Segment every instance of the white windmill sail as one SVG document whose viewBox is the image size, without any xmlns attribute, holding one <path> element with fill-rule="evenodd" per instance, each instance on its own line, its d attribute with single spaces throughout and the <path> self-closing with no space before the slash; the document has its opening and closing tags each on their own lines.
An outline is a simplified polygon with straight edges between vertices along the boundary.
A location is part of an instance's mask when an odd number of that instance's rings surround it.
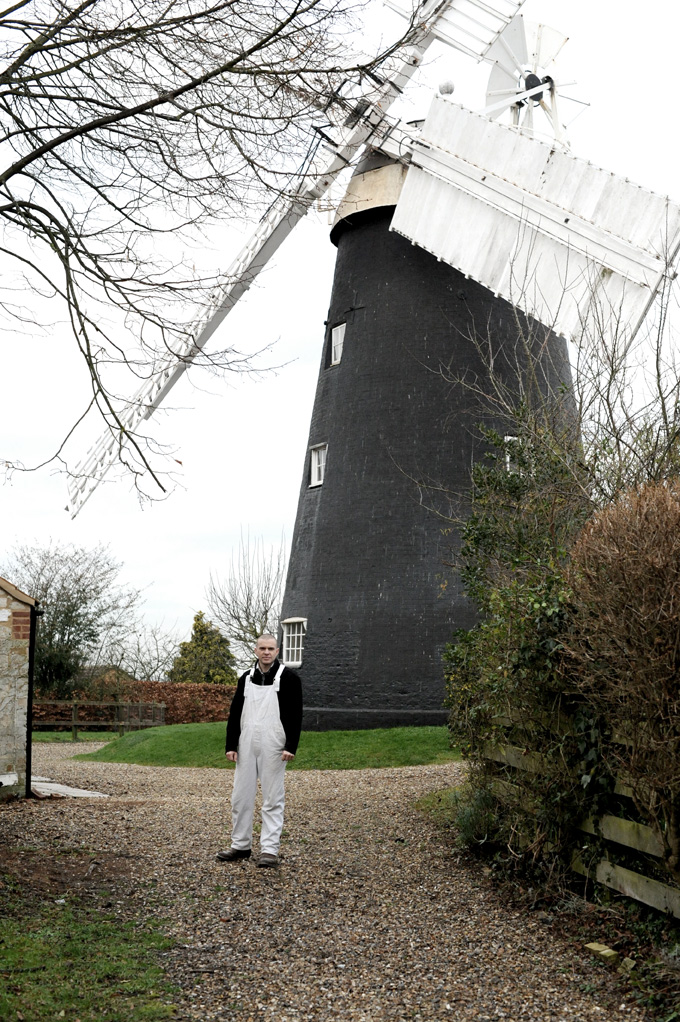
<svg viewBox="0 0 680 1022">
<path fill-rule="evenodd" d="M 413 153 L 391 228 L 568 338 L 577 339 L 584 330 L 620 329 L 623 323 L 633 336 L 680 249 L 680 205 L 517 130 L 471 111 L 442 96 L 435 96 Z"/>
<path fill-rule="evenodd" d="M 415 36 L 394 54 L 381 82 L 369 82 L 362 96 L 356 100 L 355 109 L 360 115 L 348 118 L 346 107 L 328 111 L 329 117 L 335 122 L 337 141 L 332 157 L 316 173 L 308 174 L 302 187 L 296 193 L 283 195 L 272 206 L 225 275 L 225 285 L 214 294 L 211 308 L 194 326 L 183 350 L 136 393 L 120 416 L 123 429 L 105 433 L 76 467 L 69 481 L 69 501 L 72 518 L 76 515 L 119 456 L 129 434 L 153 414 L 170 390 L 201 351 L 212 335 L 309 208 L 312 202 L 326 193 L 337 176 L 365 143 L 379 144 L 396 127 L 385 116 L 421 63 L 424 54 L 435 39 L 440 38 L 481 60 L 515 15 L 525 0 L 426 0 L 417 11 Z"/>
<path fill-rule="evenodd" d="M 489 53 L 498 40 L 500 33 L 505 31 L 516 15 L 523 2 L 518 3 L 514 0 L 456 0 L 456 2 L 442 5 L 430 29 L 434 38 L 445 43 L 478 61 L 488 58 Z M 385 0 L 387 6 L 407 19 L 411 18 L 411 12 L 396 0 Z"/>
</svg>

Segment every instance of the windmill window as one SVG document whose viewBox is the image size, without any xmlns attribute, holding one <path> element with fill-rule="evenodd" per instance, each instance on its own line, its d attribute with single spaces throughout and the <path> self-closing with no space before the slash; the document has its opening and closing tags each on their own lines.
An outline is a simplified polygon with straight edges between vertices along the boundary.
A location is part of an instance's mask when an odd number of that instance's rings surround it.
<svg viewBox="0 0 680 1022">
<path fill-rule="evenodd" d="M 520 441 L 518 436 L 514 435 L 504 435 L 505 467 L 507 472 L 522 475 L 522 469 L 518 461 L 518 455 L 520 451 Z"/>
<path fill-rule="evenodd" d="M 331 365 L 336 365 L 340 363 L 342 357 L 344 342 L 346 323 L 341 323 L 332 328 L 331 335 Z"/>
<path fill-rule="evenodd" d="M 324 480 L 327 455 L 327 444 L 315 446 L 311 450 L 310 475 L 309 486 L 320 486 Z"/>
<path fill-rule="evenodd" d="M 290 618 L 282 621 L 283 635 L 283 661 L 286 666 L 293 667 L 298 667 L 302 664 L 302 660 L 304 645 L 304 639 L 306 631 L 307 619 L 303 618 Z"/>
</svg>

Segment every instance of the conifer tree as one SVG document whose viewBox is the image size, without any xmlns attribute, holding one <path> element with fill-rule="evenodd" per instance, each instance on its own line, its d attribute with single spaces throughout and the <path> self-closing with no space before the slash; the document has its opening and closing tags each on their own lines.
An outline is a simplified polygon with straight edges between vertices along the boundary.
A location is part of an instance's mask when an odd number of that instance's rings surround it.
<svg viewBox="0 0 680 1022">
<path fill-rule="evenodd" d="M 210 621 L 206 620 L 203 612 L 198 612 L 194 618 L 191 638 L 179 645 L 179 652 L 168 675 L 168 680 L 172 682 L 205 683 L 228 685 L 236 685 L 237 677 L 234 668 L 234 657 L 231 651 L 229 641 Z"/>
</svg>

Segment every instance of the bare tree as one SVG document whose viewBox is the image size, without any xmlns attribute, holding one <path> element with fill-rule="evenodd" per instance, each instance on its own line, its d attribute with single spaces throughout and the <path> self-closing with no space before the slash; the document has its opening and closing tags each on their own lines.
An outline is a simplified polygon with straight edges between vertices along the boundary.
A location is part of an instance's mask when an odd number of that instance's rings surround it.
<svg viewBox="0 0 680 1022">
<path fill-rule="evenodd" d="M 193 265 L 205 247 L 204 229 L 210 223 L 264 211 L 273 194 L 286 188 L 292 174 L 303 177 L 309 160 L 323 139 L 313 123 L 325 120 L 320 108 L 337 101 L 342 81 L 358 82 L 376 63 L 353 60 L 350 36 L 357 7 L 347 0 L 50 0 L 20 0 L 0 12 L 0 135 L 5 165 L 0 162 L 0 256 L 15 274 L 5 272 L 0 307 L 15 328 L 35 318 L 26 290 L 51 303 L 50 324 L 66 316 L 89 376 L 89 396 L 73 416 L 73 429 L 91 409 L 97 409 L 120 444 L 120 457 L 139 480 L 148 471 L 163 489 L 150 443 L 127 428 L 121 412 L 130 393 L 184 353 L 197 312 L 208 308 L 221 271 Z M 231 348 L 201 359 L 214 369 L 248 369 L 248 357 Z M 61 457 L 63 437 L 49 460 Z"/>
<path fill-rule="evenodd" d="M 173 630 L 146 622 L 140 612 L 140 592 L 118 582 L 123 565 L 115 560 L 107 547 L 101 544 L 94 548 L 83 548 L 51 542 L 46 546 L 20 545 L 10 551 L 1 569 L 14 583 L 39 600 L 42 613 L 38 625 L 36 652 L 36 679 L 41 688 L 66 696 L 75 687 L 91 684 L 105 669 L 119 669 L 137 680 L 164 680 L 177 654 L 180 639 Z"/>
<path fill-rule="evenodd" d="M 584 457 L 589 467 L 593 497 L 599 507 L 605 506 L 625 490 L 676 475 L 680 472 L 680 361 L 678 355 L 677 317 L 678 291 L 669 265 L 662 288 L 642 328 L 633 339 L 620 321 L 620 310 L 601 306 L 595 329 L 584 333 L 575 348 L 574 384 Z"/>
<path fill-rule="evenodd" d="M 102 653 L 103 662 L 108 666 L 118 668 L 137 680 L 165 681 L 178 653 L 180 640 L 175 632 L 167 629 L 162 625 L 149 625 L 142 619 L 137 618 L 123 635 L 117 636 L 115 640 L 108 643 Z"/>
<path fill-rule="evenodd" d="M 285 543 L 283 537 L 277 551 L 272 548 L 267 554 L 262 538 L 252 544 L 248 535 L 245 540 L 242 533 L 237 555 L 232 555 L 228 576 L 223 580 L 211 576 L 206 595 L 211 614 L 230 640 L 238 665 L 244 668 L 253 658 L 253 649 L 257 639 L 262 634 L 268 632 L 276 634 L 279 624 L 280 610 L 286 573 Z"/>
</svg>

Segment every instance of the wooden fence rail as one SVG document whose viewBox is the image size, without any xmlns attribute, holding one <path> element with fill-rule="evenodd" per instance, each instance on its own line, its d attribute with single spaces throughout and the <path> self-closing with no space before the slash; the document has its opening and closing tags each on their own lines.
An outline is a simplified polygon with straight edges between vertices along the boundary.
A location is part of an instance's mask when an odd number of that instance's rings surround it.
<svg viewBox="0 0 680 1022">
<path fill-rule="evenodd" d="M 605 852 L 609 848 L 620 853 L 622 849 L 628 849 L 638 857 L 637 868 L 633 870 L 611 861 L 606 856 L 586 865 L 578 854 L 573 857 L 571 867 L 574 871 L 639 902 L 680 918 L 680 888 L 640 872 L 639 857 L 650 857 L 650 872 L 658 873 L 664 869 L 661 859 L 663 852 L 662 842 L 652 828 L 622 816 L 605 814 L 596 819 L 589 817 L 575 823 L 575 828 L 583 833 L 597 836 L 604 844 Z M 492 782 L 492 789 L 500 796 L 511 793 L 518 803 L 522 803 L 522 785 L 513 783 L 507 775 L 508 770 L 521 782 L 521 772 L 540 773 L 546 760 L 538 753 L 511 745 L 489 744 L 483 749 L 483 757 L 493 770 L 493 765 L 506 770 L 506 776 L 498 776 Z M 633 815 L 632 790 L 624 781 L 618 780 L 614 791 L 623 801 L 631 799 L 631 815 Z M 653 869 L 651 860 L 655 860 Z"/>
<path fill-rule="evenodd" d="M 86 728 L 96 728 L 100 730 L 117 730 L 121 735 L 130 730 L 165 725 L 165 703 L 133 701 L 101 701 L 79 700 L 68 701 L 52 700 L 36 700 L 33 704 L 34 714 L 32 724 L 33 729 L 45 727 L 70 727 L 73 741 L 77 740 L 78 730 Z M 54 717 L 49 719 L 35 714 L 45 707 L 62 708 L 63 714 L 57 709 L 54 713 Z"/>
</svg>

